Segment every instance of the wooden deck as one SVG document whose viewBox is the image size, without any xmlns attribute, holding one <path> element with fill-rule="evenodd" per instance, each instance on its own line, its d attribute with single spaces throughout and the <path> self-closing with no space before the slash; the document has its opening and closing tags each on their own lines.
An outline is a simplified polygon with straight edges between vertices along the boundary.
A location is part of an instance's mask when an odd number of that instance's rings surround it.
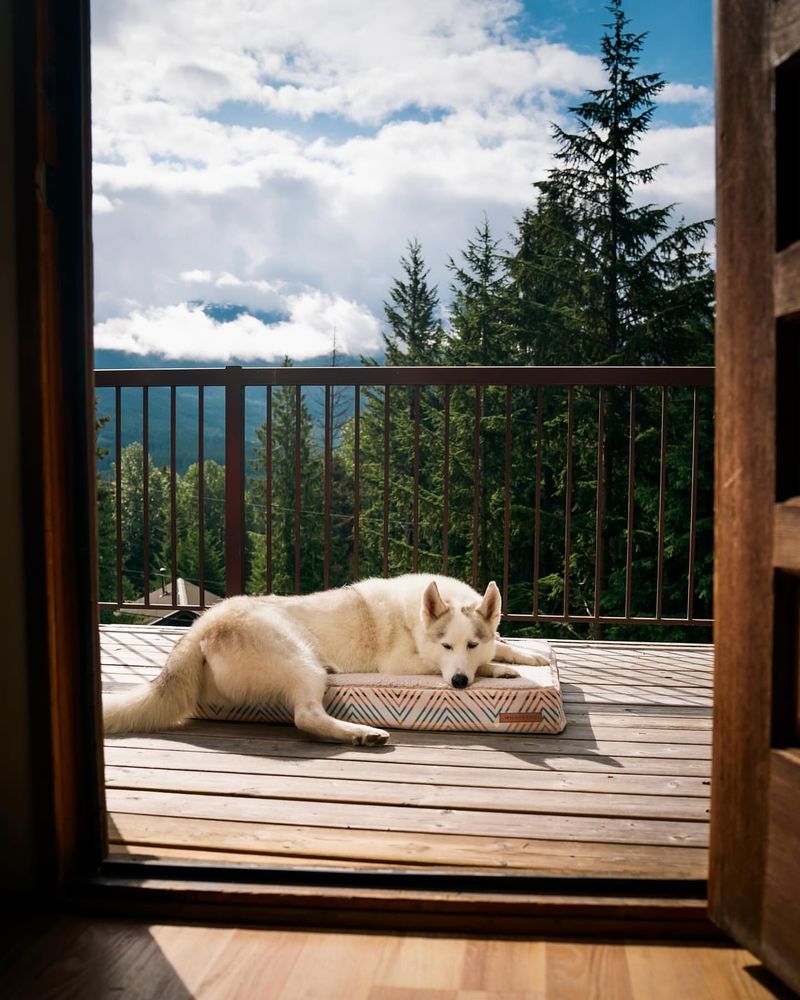
<svg viewBox="0 0 800 1000">
<path fill-rule="evenodd" d="M 568 724 L 561 736 L 459 734 L 393 731 L 390 747 L 370 749 L 315 742 L 292 727 L 196 721 L 171 732 L 106 739 L 106 775 L 111 855 L 288 865 L 425 868 L 479 872 L 498 869 L 529 874 L 706 878 L 711 737 L 712 647 L 699 645 L 556 642 Z M 182 629 L 106 626 L 100 631 L 104 682 L 129 683 L 154 677 Z"/>
</svg>

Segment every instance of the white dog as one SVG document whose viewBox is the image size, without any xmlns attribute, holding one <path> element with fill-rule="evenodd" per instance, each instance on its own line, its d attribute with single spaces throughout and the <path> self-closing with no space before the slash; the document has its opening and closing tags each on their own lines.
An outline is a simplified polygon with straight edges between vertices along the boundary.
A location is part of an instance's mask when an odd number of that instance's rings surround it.
<svg viewBox="0 0 800 1000">
<path fill-rule="evenodd" d="M 161 672 L 151 684 L 105 698 L 104 723 L 106 733 L 154 730 L 179 724 L 192 714 L 200 702 L 211 700 L 237 706 L 275 700 L 291 709 L 297 727 L 319 738 L 375 746 L 389 741 L 387 731 L 334 719 L 322 708 L 327 673 L 439 674 L 455 688 L 466 688 L 476 676 L 515 677 L 519 673 L 505 664 L 546 664 L 546 658 L 518 650 L 496 638 L 502 599 L 494 581 L 482 597 L 469 586 L 449 577 L 412 574 L 392 579 L 372 578 L 345 587 L 304 596 L 231 597 L 204 613 L 174 648 Z"/>
</svg>

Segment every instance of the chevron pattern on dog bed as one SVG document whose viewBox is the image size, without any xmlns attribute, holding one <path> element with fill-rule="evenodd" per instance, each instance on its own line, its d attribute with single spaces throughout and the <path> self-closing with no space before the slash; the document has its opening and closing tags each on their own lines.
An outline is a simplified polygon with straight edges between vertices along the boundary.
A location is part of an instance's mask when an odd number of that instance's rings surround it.
<svg viewBox="0 0 800 1000">
<path fill-rule="evenodd" d="M 566 725 L 555 653 L 547 642 L 527 640 L 518 644 L 550 656 L 550 664 L 542 666 L 513 666 L 522 676 L 513 679 L 481 678 L 465 689 L 456 690 L 434 675 L 393 676 L 382 674 L 339 674 L 330 676 L 324 704 L 329 714 L 344 721 L 387 728 L 446 731 L 474 731 L 494 733 L 561 733 Z M 264 703 L 244 706 L 204 703 L 199 706 L 194 717 L 213 720 L 260 722 L 292 722 L 291 714 L 279 704 Z"/>
</svg>

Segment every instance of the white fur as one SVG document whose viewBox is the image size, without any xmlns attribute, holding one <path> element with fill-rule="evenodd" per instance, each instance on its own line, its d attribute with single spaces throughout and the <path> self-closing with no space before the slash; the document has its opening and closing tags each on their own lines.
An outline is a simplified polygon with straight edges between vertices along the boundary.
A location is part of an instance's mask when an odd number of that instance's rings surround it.
<svg viewBox="0 0 800 1000">
<path fill-rule="evenodd" d="M 207 699 L 239 706 L 263 701 L 280 702 L 291 709 L 297 726 L 316 737 L 359 744 L 387 743 L 389 734 L 382 730 L 332 719 L 322 706 L 327 673 L 440 674 L 447 683 L 470 684 L 476 675 L 514 677 L 518 673 L 503 663 L 546 663 L 539 655 L 523 653 L 495 638 L 501 609 L 499 589 L 491 582 L 483 597 L 465 584 L 448 577 L 413 574 L 390 579 L 373 578 L 342 588 L 299 597 L 234 597 L 221 602 L 202 615 L 173 650 L 160 674 L 152 683 L 127 693 L 109 695 L 104 702 L 104 724 L 106 733 L 152 730 L 179 724 L 191 715 L 198 703 Z"/>
</svg>

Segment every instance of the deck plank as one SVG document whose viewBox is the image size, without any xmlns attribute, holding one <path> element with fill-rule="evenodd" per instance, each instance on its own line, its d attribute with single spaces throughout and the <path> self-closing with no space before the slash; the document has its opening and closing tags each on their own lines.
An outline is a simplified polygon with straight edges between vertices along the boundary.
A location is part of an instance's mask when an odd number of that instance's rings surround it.
<svg viewBox="0 0 800 1000">
<path fill-rule="evenodd" d="M 303 801 L 431 807 L 454 810 L 466 809 L 487 812 L 512 812 L 526 815 L 541 814 L 567 814 L 585 816 L 706 820 L 709 807 L 704 799 L 674 796 L 631 795 L 617 792 L 587 793 L 568 790 L 527 790 L 454 786 L 442 784 L 424 785 L 385 780 L 361 780 L 245 774 L 238 772 L 196 771 L 106 765 L 107 788 L 135 790 L 140 789 L 204 794 L 215 793 L 232 797 L 293 799 Z"/>
<path fill-rule="evenodd" d="M 397 763 L 459 766 L 464 767 L 500 767 L 516 769 L 577 770 L 600 773 L 628 773 L 709 778 L 711 761 L 690 759 L 580 754 L 502 752 L 490 749 L 485 751 L 409 746 L 400 742 L 401 734 L 392 733 L 396 743 L 384 748 L 363 748 L 298 739 L 260 739 L 230 734 L 240 723 L 220 724 L 220 734 L 216 736 L 195 732 L 191 723 L 176 732 L 145 735 L 130 735 L 108 738 L 107 745 L 134 748 L 163 748 L 178 752 L 187 751 L 245 754 L 296 759 L 336 759 L 344 761 L 371 761 L 377 766 L 384 760 Z M 221 730 L 226 725 L 232 728 Z"/>
<path fill-rule="evenodd" d="M 712 650 L 707 645 L 558 642 L 557 650 L 569 727 L 563 736 L 394 731 L 388 748 L 359 748 L 313 741 L 290 726 L 194 721 L 174 731 L 109 738 L 106 743 L 111 855 L 242 864 L 429 868 L 479 872 L 499 869 L 531 874 L 705 878 L 707 867 L 707 826 L 711 730 Z M 113 626 L 100 630 L 104 689 L 152 680 L 183 630 Z"/>
<path fill-rule="evenodd" d="M 486 871 L 500 869 L 522 873 L 564 875 L 575 874 L 633 876 L 661 878 L 706 878 L 708 854 L 704 848 L 654 845 L 587 843 L 445 834 L 333 828 L 202 819 L 196 818 L 190 823 L 179 823 L 172 817 L 110 813 L 111 844 L 182 848 L 190 859 L 192 850 L 222 850 L 283 857 L 292 863 L 307 863 L 307 859 L 325 857 L 335 860 L 407 865 L 476 867 Z"/>
<path fill-rule="evenodd" d="M 106 746 L 106 764 L 112 766 L 172 769 L 334 779 L 346 779 L 352 782 L 364 781 L 401 782 L 409 784 L 435 784 L 493 789 L 546 790 L 568 790 L 596 793 L 616 792 L 632 795 L 691 796 L 708 799 L 708 780 L 698 777 L 597 773 L 582 771 L 563 771 L 497 767 L 485 768 L 415 764 L 398 764 L 381 760 L 379 768 L 371 761 L 341 761 L 334 759 L 296 759 L 244 754 L 184 751 L 180 753 L 161 749 L 109 745 Z"/>
<path fill-rule="evenodd" d="M 147 789 L 132 790 L 108 787 L 105 795 L 109 811 L 152 815 L 265 823 L 294 823 L 306 827 L 342 825 L 345 829 L 386 830 L 405 832 L 454 833 L 489 837 L 510 836 L 535 840 L 573 840 L 585 842 L 628 844 L 659 844 L 677 846 L 706 846 L 708 841 L 707 823 L 676 820 L 596 817 L 445 809 L 432 807 L 351 803 L 304 800 L 301 806 L 294 800 L 245 798 L 222 794 L 175 792 Z"/>
</svg>

